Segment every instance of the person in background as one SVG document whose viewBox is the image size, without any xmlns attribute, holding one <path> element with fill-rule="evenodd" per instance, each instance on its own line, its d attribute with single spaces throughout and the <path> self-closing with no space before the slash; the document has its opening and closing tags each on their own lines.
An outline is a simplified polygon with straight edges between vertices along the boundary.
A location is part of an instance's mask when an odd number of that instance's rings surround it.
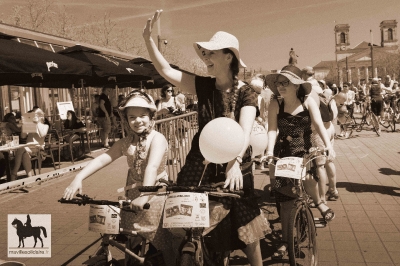
<svg viewBox="0 0 400 266">
<path fill-rule="evenodd" d="M 114 86 L 109 85 L 111 86 L 104 86 L 102 90 L 102 93 L 99 98 L 99 109 L 98 124 L 101 129 L 100 133 L 100 137 L 104 148 L 110 149 L 108 136 L 111 131 L 111 124 L 112 118 L 113 116 L 111 103 L 109 99 L 109 96 Z"/>
<path fill-rule="evenodd" d="M 343 88 L 342 92 L 346 95 L 346 99 L 344 103 L 344 104 L 346 107 L 347 108 L 349 117 L 352 118 L 353 116 L 355 99 L 355 95 L 354 91 L 350 90 L 350 83 L 346 82 L 344 83 L 343 84 Z M 346 123 L 341 125 L 341 131 L 339 135 L 341 137 L 349 138 L 352 131 L 347 131 L 348 123 Z"/>
<path fill-rule="evenodd" d="M 96 94 L 97 95 L 94 95 L 93 101 L 91 106 L 92 116 L 93 116 L 92 121 L 93 123 L 97 124 L 97 120 L 99 115 L 99 103 L 100 95 Z"/>
<path fill-rule="evenodd" d="M 371 104 L 371 110 L 377 117 L 378 122 L 378 126 L 380 127 L 381 116 L 382 118 L 384 113 L 383 107 L 384 107 L 382 92 L 382 89 L 379 83 L 379 82 L 380 81 L 375 78 L 373 78 L 371 82 L 371 87 L 369 92 L 369 96 Z M 378 131 L 379 135 L 381 133 L 381 129 L 379 128 Z"/>
<path fill-rule="evenodd" d="M 178 105 L 182 112 L 185 112 L 186 110 L 186 96 L 181 92 L 183 91 L 179 90 L 178 91 L 175 97 L 177 101 Z"/>
<path fill-rule="evenodd" d="M 28 177 L 33 176 L 32 166 L 31 163 L 31 158 L 32 154 L 37 154 L 37 156 L 41 156 L 40 153 L 41 150 L 44 150 L 44 145 L 45 145 L 44 141 L 50 127 L 46 124 L 44 124 L 44 112 L 39 108 L 34 111 L 35 115 L 33 122 L 36 123 L 36 133 L 27 133 L 22 132 L 21 135 L 22 138 L 27 137 L 27 143 L 33 143 L 33 146 L 20 148 L 16 151 L 15 158 L 14 168 L 11 172 L 11 180 L 16 180 L 18 171 L 22 162 L 22 165 Z"/>
<path fill-rule="evenodd" d="M 339 94 L 338 93 L 339 91 L 337 85 L 336 84 L 332 84 L 331 88 L 333 95 Z"/>
<path fill-rule="evenodd" d="M 164 85 L 161 91 L 161 97 L 160 99 L 156 101 L 157 111 L 157 118 L 163 118 L 175 115 L 179 110 L 180 106 L 181 107 L 174 96 L 174 90 L 172 85 L 170 84 L 166 84 L 168 85 Z"/>
<path fill-rule="evenodd" d="M 127 133 L 126 137 L 119 140 L 107 151 L 94 159 L 78 173 L 74 179 L 64 191 L 63 198 L 68 199 L 72 199 L 77 192 L 82 194 L 82 181 L 96 172 L 123 156 L 127 156 L 128 170 L 126 179 L 125 196 L 131 200 L 131 209 L 135 210 L 135 213 L 121 210 L 121 228 L 129 230 L 133 230 L 151 242 L 157 249 L 162 251 L 166 265 L 175 265 L 173 257 L 174 253 L 171 242 L 172 237 L 168 230 L 162 228 L 162 213 L 166 196 L 158 195 L 152 196 L 142 195 L 138 189 L 139 186 L 150 186 L 161 185 L 163 181 L 167 181 L 166 165 L 168 145 L 164 135 L 154 130 L 156 108 L 154 103 L 147 94 L 143 93 L 138 90 L 133 90 L 120 104 L 119 108 L 121 116 L 121 120 Z M 128 246 L 131 250 L 142 240 L 139 238 L 130 238 Z M 148 202 L 151 208 L 143 211 L 143 207 Z M 129 262 L 125 261 L 127 265 L 133 265 L 133 262 Z M 138 184 L 138 188 L 133 186 Z"/>
<path fill-rule="evenodd" d="M 51 125 L 49 120 L 45 117 L 44 118 L 44 124 L 48 125 L 51 129 Z M 41 109 L 37 106 L 34 106 L 31 111 L 31 112 L 35 112 L 37 109 Z"/>
<path fill-rule="evenodd" d="M 226 32 L 218 31 L 209 42 L 198 42 L 193 44 L 196 53 L 206 65 L 208 73 L 211 77 L 204 77 L 196 75 L 191 75 L 171 67 L 160 52 L 151 36 L 153 26 L 160 16 L 163 10 L 157 10 L 154 16 L 148 20 L 143 32 L 143 37 L 152 62 L 159 74 L 172 84 L 178 86 L 193 95 L 197 95 L 199 112 L 198 117 L 199 130 L 193 138 L 191 148 L 186 158 L 185 163 L 178 174 L 177 181 L 178 185 L 198 185 L 201 179 L 201 185 L 220 182 L 225 182 L 224 187 L 231 190 L 244 189 L 245 195 L 239 199 L 225 199 L 227 204 L 222 207 L 218 215 L 213 215 L 211 208 L 210 227 L 203 234 L 211 235 L 210 239 L 214 246 L 224 251 L 243 249 L 249 261 L 252 266 L 262 266 L 260 242 L 270 230 L 269 224 L 254 199 L 254 191 L 252 167 L 249 144 L 251 130 L 257 113 L 257 95 L 252 88 L 238 79 L 239 67 L 246 67 L 239 55 L 239 43 L 236 37 Z M 222 165 L 210 162 L 205 170 L 203 163 L 205 159 L 200 150 L 199 140 L 201 132 L 207 123 L 219 117 L 225 117 L 233 119 L 239 123 L 245 134 L 245 139 L 243 148 L 234 159 Z"/>
<path fill-rule="evenodd" d="M 13 135 L 20 136 L 21 132 L 21 126 L 17 123 L 15 115 L 13 113 L 9 113 L 5 115 L 3 121 L 5 124 L 2 126 L 7 136 L 11 136 Z"/>
<path fill-rule="evenodd" d="M 82 128 L 86 127 L 85 126 L 77 117 L 74 111 L 70 110 L 68 110 L 67 113 L 67 119 L 65 120 L 63 126 L 65 131 L 66 130 L 74 130 Z M 64 138 L 69 142 L 70 146 L 72 146 L 73 142 L 80 139 L 80 133 L 78 132 L 72 132 Z"/>
<path fill-rule="evenodd" d="M 329 97 L 333 96 L 333 92 L 326 83 L 325 80 L 318 80 L 318 84 L 319 84 L 323 91 L 323 94 L 328 97 Z"/>
</svg>

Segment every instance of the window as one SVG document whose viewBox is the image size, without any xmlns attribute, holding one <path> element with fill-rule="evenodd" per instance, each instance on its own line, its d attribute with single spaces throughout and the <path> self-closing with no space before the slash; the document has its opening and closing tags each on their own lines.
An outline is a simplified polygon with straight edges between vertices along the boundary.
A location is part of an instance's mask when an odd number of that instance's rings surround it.
<svg viewBox="0 0 400 266">
<path fill-rule="evenodd" d="M 346 43 L 346 34 L 343 32 L 341 32 L 340 35 L 340 43 Z"/>
<path fill-rule="evenodd" d="M 388 30 L 388 41 L 393 41 L 393 31 L 390 27 Z"/>
</svg>

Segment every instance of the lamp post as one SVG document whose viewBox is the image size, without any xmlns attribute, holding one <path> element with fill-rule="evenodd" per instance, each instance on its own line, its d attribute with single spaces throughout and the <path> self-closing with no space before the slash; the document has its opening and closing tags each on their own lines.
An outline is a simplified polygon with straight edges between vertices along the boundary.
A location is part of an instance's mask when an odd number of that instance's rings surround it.
<svg viewBox="0 0 400 266">
<path fill-rule="evenodd" d="M 376 77 L 375 76 L 374 58 L 372 57 L 374 57 L 373 54 L 373 39 L 372 30 L 370 30 L 371 42 L 370 44 L 371 48 L 371 60 L 372 74 L 372 78 Z"/>
</svg>

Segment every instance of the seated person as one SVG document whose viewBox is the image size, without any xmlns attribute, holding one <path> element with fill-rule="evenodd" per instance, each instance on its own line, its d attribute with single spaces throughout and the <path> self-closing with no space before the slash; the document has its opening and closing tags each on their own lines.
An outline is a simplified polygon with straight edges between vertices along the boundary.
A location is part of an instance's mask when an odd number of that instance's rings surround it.
<svg viewBox="0 0 400 266">
<path fill-rule="evenodd" d="M 34 145 L 27 147 L 23 147 L 16 150 L 14 167 L 11 173 L 11 180 L 17 180 L 17 173 L 22 163 L 24 169 L 28 177 L 33 176 L 32 168 L 31 163 L 31 156 L 37 154 L 42 150 L 44 150 L 44 142 L 46 134 L 48 133 L 49 127 L 48 125 L 44 124 L 44 113 L 41 109 L 37 109 L 34 111 L 35 115 L 33 122 L 36 123 L 36 133 L 28 133 L 22 132 L 20 137 L 25 138 L 23 137 L 27 136 L 27 143 L 31 143 Z"/>
<path fill-rule="evenodd" d="M 44 118 L 44 124 L 49 125 L 47 126 L 51 127 L 51 125 L 49 121 L 45 116 Z M 37 106 L 35 106 L 33 107 L 31 112 L 35 112 L 37 109 L 41 109 Z"/>
<path fill-rule="evenodd" d="M 16 120 L 16 118 L 13 113 L 9 113 L 5 115 L 3 121 L 5 123 L 4 127 L 3 127 L 7 136 L 17 135 L 18 137 L 21 133 L 21 128 L 18 124 Z"/>
<path fill-rule="evenodd" d="M 74 130 L 82 128 L 86 127 L 85 126 L 77 117 L 74 111 L 70 110 L 68 110 L 67 113 L 67 118 L 64 122 L 63 126 L 64 130 Z M 80 133 L 75 131 L 76 132 L 72 132 L 65 137 L 66 139 L 70 144 L 71 145 L 72 143 L 80 138 Z"/>
</svg>

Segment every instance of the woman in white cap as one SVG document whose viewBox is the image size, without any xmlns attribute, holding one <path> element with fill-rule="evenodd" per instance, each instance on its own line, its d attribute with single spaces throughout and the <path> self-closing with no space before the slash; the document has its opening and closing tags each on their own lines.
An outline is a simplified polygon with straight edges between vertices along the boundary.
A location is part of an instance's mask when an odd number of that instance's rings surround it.
<svg viewBox="0 0 400 266">
<path fill-rule="evenodd" d="M 139 211 L 137 213 L 121 211 L 121 228 L 138 232 L 138 234 L 147 239 L 159 250 L 163 250 L 164 259 L 168 262 L 167 265 L 173 265 L 174 261 L 171 241 L 172 237 L 167 230 L 162 228 L 160 224 L 165 197 L 161 196 L 141 196 L 136 185 L 150 186 L 159 185 L 161 179 L 168 180 L 167 172 L 165 171 L 166 165 L 168 145 L 165 136 L 154 130 L 156 107 L 152 99 L 145 93 L 138 90 L 134 90 L 121 102 L 119 108 L 121 120 L 127 132 L 127 136 L 118 141 L 105 153 L 97 157 L 79 172 L 71 183 L 65 190 L 63 198 L 68 199 L 72 199 L 76 192 L 82 194 L 82 181 L 91 175 L 114 161 L 122 156 L 126 156 L 129 168 L 125 189 L 125 196 L 133 201 L 131 203 L 131 209 Z M 140 212 L 148 201 L 150 204 L 150 209 Z M 130 247 L 134 246 L 134 242 Z"/>
<path fill-rule="evenodd" d="M 279 73 L 267 75 L 266 82 L 269 88 L 273 91 L 276 96 L 280 96 L 271 101 L 269 108 L 268 123 L 268 136 L 267 157 L 270 161 L 275 157 L 281 158 L 286 157 L 303 157 L 309 150 L 312 146 L 312 124 L 320 136 L 327 150 L 328 155 L 328 159 L 333 160 L 335 154 L 327 132 L 324 126 L 319 109 L 316 103 L 312 98 L 307 96 L 311 92 L 312 88 L 311 84 L 301 79 L 301 70 L 295 66 L 289 65 L 283 68 Z M 272 258 L 277 259 L 282 259 L 287 253 L 288 225 L 290 213 L 294 202 L 297 196 L 292 189 L 287 189 L 292 183 L 286 178 L 277 176 L 274 183 L 275 196 L 276 200 L 280 207 L 280 215 L 282 223 L 282 243 L 278 250 L 273 254 Z M 334 213 L 324 202 L 320 197 L 318 189 L 318 178 L 316 175 L 310 178 L 306 178 L 304 185 L 307 192 L 312 198 L 316 206 L 324 217 L 326 221 L 331 221 L 334 217 Z"/>
<path fill-rule="evenodd" d="M 198 95 L 198 117 L 199 129 L 192 142 L 192 146 L 186 158 L 186 162 L 178 176 L 177 180 L 178 184 L 197 186 L 202 176 L 204 168 L 203 161 L 205 160 L 200 151 L 199 144 L 199 136 L 205 125 L 212 120 L 219 117 L 228 117 L 236 120 L 241 126 L 245 134 L 245 145 L 236 158 L 224 165 L 210 163 L 206 169 L 201 184 L 224 181 L 226 186 L 232 190 L 239 189 L 244 189 L 246 195 L 240 199 L 223 199 L 224 207 L 215 229 L 208 234 L 214 243 L 221 250 L 243 249 L 252 265 L 262 265 L 262 260 L 259 239 L 264 238 L 265 234 L 270 232 L 269 224 L 258 207 L 254 194 L 251 156 L 248 148 L 250 135 L 257 112 L 257 93 L 249 86 L 238 80 L 239 67 L 246 67 L 239 55 L 239 43 L 236 37 L 228 33 L 220 31 L 215 34 L 209 42 L 202 42 L 194 43 L 194 48 L 196 52 L 206 65 L 208 73 L 211 77 L 204 77 L 187 74 L 177 69 L 173 69 L 158 50 L 156 45 L 151 36 L 153 24 L 157 21 L 162 11 L 158 10 L 153 17 L 148 20 L 143 32 L 143 36 L 152 62 L 157 70 L 166 80 L 189 93 Z M 210 214 L 210 219 L 217 218 Z"/>
</svg>

